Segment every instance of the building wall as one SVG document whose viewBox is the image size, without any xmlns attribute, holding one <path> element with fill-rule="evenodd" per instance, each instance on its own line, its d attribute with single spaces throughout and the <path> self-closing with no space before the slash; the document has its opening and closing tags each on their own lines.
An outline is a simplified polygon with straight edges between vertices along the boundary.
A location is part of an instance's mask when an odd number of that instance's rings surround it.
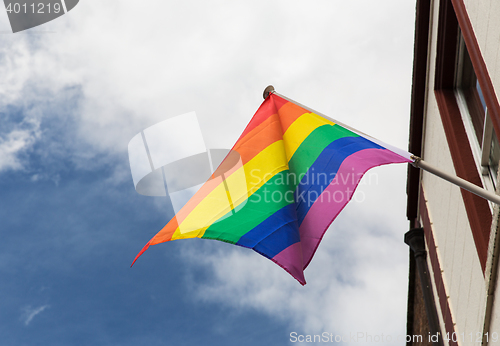
<svg viewBox="0 0 500 346">
<path fill-rule="evenodd" d="M 471 332 L 482 331 L 485 308 L 486 291 L 485 282 L 465 208 L 459 188 L 431 174 L 423 172 L 422 177 L 422 186 L 427 202 L 427 206 L 437 248 L 435 249 L 439 260 L 446 293 L 455 326 L 455 332 L 467 334 Z M 425 145 L 423 153 L 423 159 L 446 172 L 455 173 L 435 98 L 429 96 L 425 124 Z"/>
<path fill-rule="evenodd" d="M 477 39 L 482 55 L 487 67 L 494 86 L 496 90 L 500 90 L 500 5 L 500 1 L 496 0 L 481 1 L 475 0 L 464 0 L 465 5 Z"/>
<path fill-rule="evenodd" d="M 408 335 L 412 336 L 411 339 L 407 339 L 407 346 L 432 346 L 432 343 L 428 336 L 430 333 L 426 312 L 425 303 L 424 299 L 418 271 L 416 268 L 416 263 L 413 251 L 410 251 L 410 279 L 411 281 L 409 289 L 413 291 L 408 293 L 412 300 L 409 301 L 408 322 Z M 421 339 L 417 338 L 422 335 Z"/>
<path fill-rule="evenodd" d="M 500 90 L 500 1 L 494 0 L 485 1 L 469 0 L 463 0 L 469 17 L 483 58 L 486 66 L 497 97 Z M 491 318 L 490 322 L 486 324 L 487 330 L 483 331 L 489 333 L 489 345 L 494 344 L 500 344 L 500 290 L 497 283 L 498 277 L 500 276 L 496 264 L 498 254 L 493 256 L 495 251 L 498 246 L 497 232 L 498 218 L 498 207 L 496 207 L 493 220 L 492 234 L 490 238 L 489 255 L 488 253 L 489 261 L 485 278 L 485 292 L 491 294 L 485 315 L 487 323 L 489 318 Z M 498 333 L 493 336 L 492 333 Z"/>
<path fill-rule="evenodd" d="M 484 331 L 488 333 L 489 339 L 487 345 L 500 345 L 500 288 L 497 282 L 500 275 L 498 266 L 492 266 L 492 268 L 487 268 L 492 271 L 486 276 L 492 282 L 488 284 L 489 306 L 487 306 L 486 319 L 490 319 L 489 325 L 487 325 L 488 330 Z M 498 206 L 495 210 L 494 218 L 492 229 L 492 236 L 490 254 L 489 253 L 490 258 L 498 260 L 498 244 L 493 244 L 498 242 L 499 212 Z M 492 260 L 493 263 L 497 261 Z M 497 189 L 497 195 L 499 190 Z"/>
<path fill-rule="evenodd" d="M 455 332 L 459 336 L 459 345 L 481 345 L 477 342 L 476 333 L 482 334 L 485 320 L 488 286 L 479 259 L 461 192 L 459 188 L 427 172 L 422 172 L 421 181 L 435 242 L 436 248 L 427 250 L 436 252 L 439 263 L 438 268 L 429 261 L 429 266 L 433 271 L 440 270 Z M 439 0 L 434 0 L 431 4 L 426 93 L 422 158 L 429 163 L 447 172 L 456 174 L 434 91 L 435 64 L 437 48 Z M 477 32 L 478 41 L 495 89 L 500 90 L 500 78 L 492 77 L 500 74 L 500 66 L 497 62 L 500 58 L 500 1 L 496 0 L 487 1 L 467 0 L 465 2 L 473 27 Z M 500 330 L 500 303 L 492 309 L 492 330 Z M 439 295 L 437 288 L 438 283 L 434 282 L 435 297 Z M 446 332 L 443 315 L 441 318 L 442 330 Z M 438 312 L 442 312 L 438 306 Z"/>
<path fill-rule="evenodd" d="M 495 90 L 498 98 L 498 91 L 500 91 L 500 1 L 485 1 L 465 0 L 464 2 L 472 24 L 476 38 Z M 490 316 L 485 315 L 492 318 L 488 329 L 484 332 L 489 332 L 489 345 L 500 344 L 500 341 L 494 342 L 495 339 L 500 340 L 500 298 L 500 290 L 496 282 L 499 275 L 498 271 L 498 267 L 493 267 L 494 272 L 492 276 L 487 273 L 486 278 L 492 280 L 490 292 L 493 295 L 490 303 L 491 309 Z M 490 252 L 489 256 L 491 259 L 495 248 L 496 236 L 496 227 L 494 227 L 490 243 Z M 497 219 L 499 215 L 495 215 Z M 496 335 L 491 333 L 497 333 Z"/>
</svg>

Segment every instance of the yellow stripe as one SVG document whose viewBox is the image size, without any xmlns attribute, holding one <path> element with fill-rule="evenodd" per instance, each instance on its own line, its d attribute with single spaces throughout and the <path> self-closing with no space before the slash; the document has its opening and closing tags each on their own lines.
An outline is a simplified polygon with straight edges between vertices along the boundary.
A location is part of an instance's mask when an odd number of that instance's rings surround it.
<svg viewBox="0 0 500 346">
<path fill-rule="evenodd" d="M 229 191 L 227 192 L 221 177 L 217 187 L 216 187 L 204 198 L 198 204 L 179 226 L 172 236 L 172 240 L 187 238 L 202 237 L 206 229 L 213 223 L 226 214 L 232 209 L 227 194 L 228 192 L 231 197 L 233 208 L 237 208 L 240 204 L 245 203 L 250 195 L 251 195 L 276 174 L 288 168 L 283 140 L 280 140 L 270 145 L 241 167 L 228 177 L 225 180 Z"/>
<path fill-rule="evenodd" d="M 290 125 L 283 136 L 287 158 L 287 161 L 289 161 L 297 149 L 304 140 L 310 135 L 312 131 L 321 126 L 327 124 L 334 125 L 334 123 L 314 113 L 306 113 L 302 115 Z"/>
</svg>

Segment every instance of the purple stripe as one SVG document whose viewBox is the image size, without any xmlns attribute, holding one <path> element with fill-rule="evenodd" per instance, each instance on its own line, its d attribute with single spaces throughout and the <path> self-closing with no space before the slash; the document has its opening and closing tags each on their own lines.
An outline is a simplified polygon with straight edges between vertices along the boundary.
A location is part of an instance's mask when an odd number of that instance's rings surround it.
<svg viewBox="0 0 500 346">
<path fill-rule="evenodd" d="M 272 260 L 284 269 L 303 285 L 307 284 L 306 283 L 303 271 L 304 266 L 303 263 L 302 249 L 301 242 L 298 242 L 286 248 L 272 258 Z"/>
<path fill-rule="evenodd" d="M 403 163 L 412 161 L 386 149 L 366 149 L 357 152 L 346 158 L 342 163 L 335 178 L 314 203 L 306 215 L 300 227 L 300 234 L 304 265 L 304 269 L 306 268 L 313 256 L 324 234 L 329 226 L 345 206 L 351 199 L 354 192 L 360 180 L 366 171 L 374 167 L 391 163 Z"/>
</svg>

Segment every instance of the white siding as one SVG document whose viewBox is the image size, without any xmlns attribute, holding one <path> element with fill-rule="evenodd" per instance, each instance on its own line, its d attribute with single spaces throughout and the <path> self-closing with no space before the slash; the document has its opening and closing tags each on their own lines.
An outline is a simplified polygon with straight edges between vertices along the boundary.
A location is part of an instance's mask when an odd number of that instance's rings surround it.
<svg viewBox="0 0 500 346">
<path fill-rule="evenodd" d="M 498 98 L 498 92 L 500 89 L 500 1 L 496 0 L 483 1 L 473 0 L 464 0 L 480 49 Z M 480 324 L 485 319 L 481 315 L 485 297 L 485 291 L 478 282 L 484 282 L 477 274 L 471 283 L 471 287 L 469 301 L 469 313 L 474 314 L 475 310 L 479 310 L 476 325 Z M 489 332 L 500 332 L 500 291 L 497 284 L 494 291 L 494 295 Z M 500 342 L 494 343 L 490 339 L 490 344 L 498 344 Z M 478 304 L 476 309 L 471 305 Z M 478 295 L 477 291 L 484 292 Z M 469 329 L 473 327 L 466 326 Z"/>
<path fill-rule="evenodd" d="M 468 14 L 470 19 L 484 60 L 490 75 L 495 90 L 500 90 L 500 66 L 499 62 L 500 40 L 500 1 L 496 0 L 483 1 L 473 0 L 464 0 Z"/>
<path fill-rule="evenodd" d="M 429 256 L 427 256 L 427 263 L 429 271 L 429 275 L 430 275 L 434 298 L 440 326 L 440 328 L 443 332 L 445 329 L 445 324 L 443 314 L 440 303 L 437 290 L 436 288 L 437 286 L 435 279 L 433 268 Z M 445 346 L 449 345 L 449 343 L 444 340 L 443 341 L 443 342 Z M 429 251 L 428 244 L 426 244 L 426 249 L 428 253 Z"/>
<path fill-rule="evenodd" d="M 427 206 L 434 233 L 438 256 L 441 265 L 443 279 L 448 300 L 456 332 L 462 334 L 482 332 L 483 328 L 486 302 L 486 286 L 461 193 L 459 188 L 429 173 L 422 172 L 422 184 L 427 201 Z M 426 110 L 424 125 L 424 145 L 422 158 L 431 164 L 443 170 L 451 173 L 455 172 L 449 148 L 434 94 L 434 83 L 437 33 L 437 25 L 432 25 L 430 33 L 430 40 Z M 488 38 L 488 31 L 491 23 L 481 23 L 477 21 L 475 29 L 479 30 L 485 34 L 478 35 L 482 38 L 480 45 L 486 47 L 492 38 Z M 477 0 L 466 0 L 467 5 L 473 13 L 474 18 L 485 15 L 484 6 L 479 6 Z M 437 24 L 439 1 L 433 1 L 433 12 L 434 24 Z M 495 54 L 491 59 L 490 64 L 496 64 L 496 56 L 500 40 L 498 38 L 495 45 Z M 470 338 L 466 338 L 460 345 L 480 345 Z M 495 24 L 500 30 L 500 21 Z M 493 20 L 493 15 L 490 15 L 489 19 Z M 496 314 L 500 316 L 500 308 Z M 500 326 L 500 318 L 496 322 Z M 483 1 L 478 2 L 483 5 Z M 494 34 L 493 29 L 490 34 Z"/>
<path fill-rule="evenodd" d="M 489 330 L 490 330 L 490 334 L 494 332 L 496 332 L 498 337 L 500 333 L 500 302 L 498 302 L 498 297 L 500 297 L 500 288 L 498 284 L 497 284 L 494 290 L 494 297 L 496 298 L 493 303 L 492 310 L 491 322 Z M 489 345 L 498 345 L 500 342 L 495 343 L 490 341 Z"/>
</svg>

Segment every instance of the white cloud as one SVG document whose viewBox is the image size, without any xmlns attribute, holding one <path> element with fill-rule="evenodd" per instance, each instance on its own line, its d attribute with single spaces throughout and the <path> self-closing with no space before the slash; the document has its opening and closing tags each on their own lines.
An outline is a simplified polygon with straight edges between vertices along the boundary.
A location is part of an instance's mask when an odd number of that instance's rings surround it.
<svg viewBox="0 0 500 346">
<path fill-rule="evenodd" d="M 404 19 L 411 20 L 407 12 L 402 17 L 401 12 L 411 6 L 404 7 L 397 1 L 378 2 L 376 6 L 370 1 L 341 2 L 319 1 L 313 4 L 296 1 L 269 2 L 257 1 L 247 3 L 224 1 L 206 3 L 192 0 L 181 3 L 149 0 L 139 7 L 134 1 L 111 2 L 89 1 L 80 4 L 67 15 L 47 24 L 45 30 L 54 30 L 56 34 L 34 35 L 2 35 L 4 45 L 0 67 L 9 77 L 0 92 L 10 103 L 39 98 L 43 95 L 64 97 L 64 88 L 79 86 L 82 93 L 78 112 L 67 115 L 76 119 L 78 140 L 86 142 L 97 152 L 123 152 L 130 138 L 140 130 L 161 120 L 193 110 L 198 113 L 210 147 L 230 147 L 260 102 L 263 88 L 273 82 L 277 89 L 334 117 L 351 118 L 353 125 L 376 135 L 385 127 L 376 119 L 392 117 L 398 129 L 408 120 L 401 112 L 387 107 L 400 99 L 408 101 L 411 73 L 401 74 L 402 69 L 410 67 L 411 60 L 402 60 L 400 56 L 411 56 L 411 25 L 403 26 L 404 30 L 394 30 Z M 397 145 L 406 139 L 406 125 L 403 136 L 397 137 Z M 404 82 L 406 89 L 399 86 Z"/>
<path fill-rule="evenodd" d="M 0 135 L 0 172 L 8 170 L 19 170 L 23 169 L 25 163 L 22 157 L 22 154 L 26 153 L 32 146 L 38 137 L 39 137 L 38 124 L 33 124 L 30 129 L 16 129 L 4 135 Z"/>
<path fill-rule="evenodd" d="M 308 284 L 303 287 L 277 265 L 252 251 L 227 244 L 209 241 L 202 244 L 202 250 L 185 242 L 183 248 L 190 270 L 206 270 L 208 274 L 201 279 L 197 275 L 189 278 L 193 295 L 201 300 L 215 302 L 237 309 L 252 309 L 264 312 L 290 324 L 290 332 L 315 334 L 325 332 L 343 335 L 351 333 L 364 332 L 378 335 L 382 333 L 395 337 L 404 334 L 405 330 L 408 260 L 408 248 L 403 241 L 403 235 L 407 228 L 404 212 L 404 200 L 401 196 L 384 207 L 379 206 L 387 202 L 384 193 L 389 185 L 382 178 L 376 186 L 362 185 L 365 194 L 363 202 L 351 202 L 330 227 L 309 267 L 305 271 Z M 404 177 L 389 182 L 402 189 L 405 183 Z M 401 213 L 399 218 L 394 217 L 393 203 L 401 205 L 395 210 Z M 396 164 L 383 168 L 397 169 Z M 375 172 L 380 173 L 378 167 Z"/>
<path fill-rule="evenodd" d="M 414 3 L 397 0 L 303 1 L 144 1 L 111 1 L 85 0 L 66 15 L 45 25 L 44 29 L 57 32 L 43 35 L 0 35 L 0 105 L 19 107 L 27 111 L 33 103 L 38 111 L 26 116 L 43 124 L 50 119 L 68 133 L 47 144 L 49 154 L 70 157 L 84 167 L 94 164 L 98 154 L 124 157 L 129 140 L 141 130 L 167 118 L 196 110 L 208 148 L 230 148 L 262 100 L 262 90 L 271 82 L 281 93 L 388 143 L 406 149 L 411 77 Z M 284 319 L 296 326 L 312 331 L 357 329 L 403 331 L 406 306 L 407 249 L 401 241 L 407 226 L 405 218 L 405 167 L 392 167 L 380 169 L 380 185 L 360 187 L 368 199 L 361 203 L 351 203 L 332 226 L 306 274 L 309 284 L 303 288 L 277 266 L 256 254 L 224 244 L 208 245 L 202 254 L 186 253 L 186 257 L 214 272 L 214 282 L 193 281 L 200 298 L 242 308 L 256 309 Z M 0 146 L 0 166 L 18 170 L 23 166 L 22 155 L 38 138 L 33 130 L 20 129 L 7 135 Z M 113 178 L 132 182 L 127 162 L 118 166 Z M 78 89 L 78 96 L 70 99 L 67 90 Z M 61 105 L 67 107 L 67 114 L 61 112 Z"/>
<path fill-rule="evenodd" d="M 25 325 L 28 326 L 34 318 L 45 310 L 51 306 L 49 305 L 42 305 L 42 306 L 35 308 L 30 307 L 32 306 L 27 306 L 23 308 L 23 313 L 21 318 Z"/>
</svg>

